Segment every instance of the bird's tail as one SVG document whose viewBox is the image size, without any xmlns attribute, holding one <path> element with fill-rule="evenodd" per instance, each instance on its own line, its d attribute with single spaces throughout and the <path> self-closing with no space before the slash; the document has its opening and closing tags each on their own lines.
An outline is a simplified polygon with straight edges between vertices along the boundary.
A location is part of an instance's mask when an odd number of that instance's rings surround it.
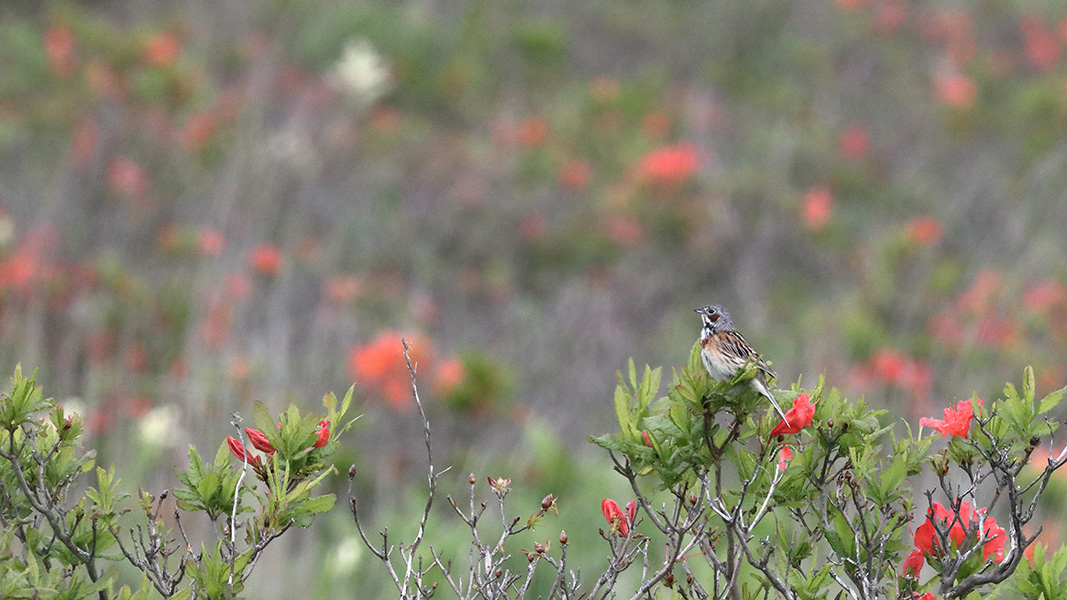
<svg viewBox="0 0 1067 600">
<path fill-rule="evenodd" d="M 770 390 L 768 385 L 762 383 L 754 379 L 753 381 L 757 390 L 766 397 L 767 397 L 773 407 L 785 423 L 789 423 L 785 413 L 777 402 Z"/>
</svg>

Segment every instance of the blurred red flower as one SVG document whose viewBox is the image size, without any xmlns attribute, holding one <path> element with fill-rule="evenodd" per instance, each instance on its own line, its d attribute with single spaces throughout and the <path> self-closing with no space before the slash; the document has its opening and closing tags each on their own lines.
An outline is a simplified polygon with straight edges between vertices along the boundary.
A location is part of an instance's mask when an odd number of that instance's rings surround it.
<svg viewBox="0 0 1067 600">
<path fill-rule="evenodd" d="M 548 220 L 544 215 L 537 213 L 527 213 L 521 217 L 518 227 L 518 233 L 521 239 L 525 241 L 533 241 L 541 238 L 547 232 L 548 226 Z"/>
<path fill-rule="evenodd" d="M 811 230 L 816 231 L 822 229 L 828 222 L 831 216 L 833 208 L 832 197 L 828 187 L 824 185 L 816 185 L 809 189 L 804 198 L 801 211 L 806 226 Z"/>
<path fill-rule="evenodd" d="M 971 79 L 961 74 L 952 72 L 943 72 L 936 76 L 934 82 L 934 90 L 937 97 L 944 103 L 955 108 L 968 109 L 973 106 L 977 93 L 977 87 Z"/>
<path fill-rule="evenodd" d="M 153 66 L 162 67 L 172 66 L 176 61 L 180 52 L 180 45 L 177 37 L 174 33 L 166 32 L 153 34 L 144 44 L 142 48 L 143 55 L 147 63 Z"/>
<path fill-rule="evenodd" d="M 410 379 L 403 352 L 402 339 L 407 339 L 409 347 L 409 354 L 413 365 L 417 364 L 421 369 L 427 369 L 432 361 L 433 351 L 431 342 L 420 334 L 402 334 L 396 331 L 390 330 L 381 332 L 370 344 L 352 347 L 349 354 L 349 370 L 356 383 L 379 395 L 391 409 L 399 411 L 408 408 L 413 401 L 411 396 Z"/>
<path fill-rule="evenodd" d="M 932 384 L 932 377 L 929 366 L 892 348 L 884 347 L 875 351 L 870 360 L 869 368 L 873 376 L 886 385 L 904 387 L 916 398 L 925 398 L 928 394 Z"/>
<path fill-rule="evenodd" d="M 208 256 L 220 257 L 226 245 L 226 239 L 220 230 L 212 227 L 202 227 L 198 233 L 198 249 L 201 254 Z"/>
<path fill-rule="evenodd" d="M 1029 285 L 1025 288 L 1023 296 L 1023 305 L 1028 311 L 1039 315 L 1046 316 L 1055 308 L 1067 305 L 1067 287 L 1055 279 L 1050 278 Z"/>
<path fill-rule="evenodd" d="M 344 274 L 340 274 L 326 279 L 323 286 L 325 295 L 328 301 L 335 304 L 347 304 L 353 302 L 360 294 L 362 290 L 362 285 L 359 279 L 352 275 Z"/>
<path fill-rule="evenodd" d="M 889 35 L 895 33 L 907 22 L 909 7 L 907 3 L 902 0 L 879 0 L 874 12 L 874 31 L 879 34 L 884 35 Z"/>
<path fill-rule="evenodd" d="M 559 177 L 560 184 L 564 187 L 572 189 L 579 190 L 586 188 L 591 180 L 592 172 L 592 167 L 586 162 L 580 159 L 572 158 L 563 167 L 560 172 Z"/>
<path fill-rule="evenodd" d="M 697 148 L 691 143 L 678 143 L 671 145 L 663 146 L 653 150 L 643 156 L 638 163 L 638 171 L 641 178 L 646 181 L 657 184 L 672 185 L 683 183 L 695 176 L 701 165 L 700 157 Z"/>
<path fill-rule="evenodd" d="M 182 149 L 188 152 L 197 152 L 205 147 L 218 130 L 219 120 L 215 112 L 211 110 L 200 110 L 188 116 L 179 134 L 179 142 Z"/>
<path fill-rule="evenodd" d="M 1023 43 L 1026 55 L 1031 64 L 1039 70 L 1043 71 L 1051 69 L 1059 59 L 1061 50 L 1059 45 L 1053 33 L 1043 21 L 1035 17 L 1024 17 L 1020 23 L 1020 32 L 1023 38 Z"/>
<path fill-rule="evenodd" d="M 944 408 L 944 420 L 939 420 L 922 417 L 919 422 L 920 426 L 931 426 L 945 437 L 953 436 L 968 437 L 971 420 L 973 416 L 973 407 L 971 399 L 957 402 L 956 408 Z M 982 405 L 982 399 L 976 399 L 975 404 Z"/>
<path fill-rule="evenodd" d="M 124 157 L 119 157 L 112 161 L 109 168 L 109 183 L 115 190 L 127 198 L 134 199 L 143 198 L 150 186 L 150 182 L 146 172 L 139 164 L 132 160 Z"/>
<path fill-rule="evenodd" d="M 801 393 L 794 401 L 792 407 L 785 413 L 785 419 L 778 424 L 770 433 L 771 437 L 786 434 L 794 434 L 811 425 L 815 409 L 811 403 L 810 398 L 807 394 Z"/>
<path fill-rule="evenodd" d="M 930 246 L 935 244 L 940 240 L 943 233 L 943 227 L 940 222 L 934 217 L 930 215 L 921 215 L 914 218 L 909 225 L 907 232 L 908 238 L 913 242 L 922 245 Z"/>
<path fill-rule="evenodd" d="M 454 358 L 450 358 L 442 361 L 436 370 L 434 381 L 434 390 L 438 393 L 444 395 L 448 395 L 463 381 L 466 376 L 466 371 L 462 362 Z"/>
<path fill-rule="evenodd" d="M 1002 278 L 1000 272 L 991 268 L 985 268 L 979 271 L 971 285 L 959 298 L 957 303 L 960 310 L 975 315 L 983 315 L 989 312 L 993 306 L 993 296 L 1002 288 Z"/>
<path fill-rule="evenodd" d="M 627 215 L 616 214 L 609 217 L 606 223 L 606 234 L 612 241 L 619 246 L 625 247 L 634 246 L 643 239 L 645 231 L 643 226 L 635 217 Z"/>
<path fill-rule="evenodd" d="M 864 159 L 867 155 L 871 147 L 870 133 L 866 128 L 856 124 L 850 124 L 841 132 L 838 142 L 838 149 L 840 154 L 846 161 L 853 162 L 858 162 Z"/>
<path fill-rule="evenodd" d="M 281 266 L 281 252 L 277 247 L 271 244 L 262 244 L 255 247 L 252 251 L 249 258 L 250 264 L 253 270 L 263 275 L 270 276 L 276 275 Z"/>
<path fill-rule="evenodd" d="M 523 147 L 530 148 L 536 148 L 542 145 L 546 141 L 548 132 L 548 126 L 545 120 L 541 117 L 533 116 L 524 121 L 518 132 L 518 138 L 519 142 Z"/>
<path fill-rule="evenodd" d="M 88 165 L 97 147 L 99 139 L 99 128 L 95 119 L 88 118 L 80 121 L 76 127 L 72 136 L 70 154 L 71 160 L 74 165 L 80 167 L 84 167 Z"/>
<path fill-rule="evenodd" d="M 69 28 L 61 25 L 54 25 L 45 30 L 42 41 L 49 59 L 50 69 L 57 75 L 61 77 L 68 77 L 73 74 L 75 63 L 73 34 Z"/>
</svg>

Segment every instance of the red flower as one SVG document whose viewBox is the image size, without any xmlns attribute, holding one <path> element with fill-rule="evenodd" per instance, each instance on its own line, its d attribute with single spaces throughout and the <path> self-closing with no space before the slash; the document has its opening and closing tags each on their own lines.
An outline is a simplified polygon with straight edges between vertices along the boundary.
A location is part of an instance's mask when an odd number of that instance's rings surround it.
<svg viewBox="0 0 1067 600">
<path fill-rule="evenodd" d="M 838 147 L 839 152 L 846 161 L 853 162 L 857 162 L 863 160 L 870 149 L 871 144 L 869 131 L 865 128 L 861 126 L 853 124 L 846 127 L 839 136 Z"/>
<path fill-rule="evenodd" d="M 694 176 L 700 166 L 700 160 L 697 149 L 694 145 L 687 143 L 679 143 L 658 148 L 648 153 L 642 157 L 638 165 L 638 171 L 643 179 L 652 183 L 667 184 L 681 184 Z"/>
<path fill-rule="evenodd" d="M 958 549 L 967 537 L 967 529 L 971 526 L 973 518 L 981 519 L 985 516 L 985 508 L 973 512 L 970 502 L 961 502 L 958 513 L 935 502 L 926 519 L 916 530 L 914 538 L 916 552 L 940 556 L 942 552 L 936 531 L 948 529 L 947 536 Z M 991 557 L 998 562 L 1004 559 L 1003 548 L 1006 542 L 1006 534 L 1003 528 L 999 527 L 991 516 L 982 520 L 983 561 Z M 905 561 L 905 575 L 910 564 L 915 564 L 914 553 Z M 937 525 L 935 530 L 935 520 Z"/>
<path fill-rule="evenodd" d="M 324 418 L 319 422 L 319 428 L 314 432 L 317 438 L 314 444 L 315 448 L 323 447 L 329 441 L 330 435 L 329 429 L 330 425 L 330 421 Z"/>
<path fill-rule="evenodd" d="M 650 439 L 649 435 L 647 431 L 642 431 L 643 441 L 644 439 L 644 444 L 648 447 L 653 447 L 653 445 Z"/>
<path fill-rule="evenodd" d="M 972 400 L 958 401 L 956 408 L 948 408 L 944 409 L 945 420 L 939 420 L 922 417 L 919 422 L 920 426 L 932 426 L 945 437 L 953 435 L 967 438 L 973 411 Z M 982 399 L 976 399 L 977 404 L 982 405 Z"/>
<path fill-rule="evenodd" d="M 811 404 L 809 395 L 801 393 L 795 400 L 792 407 L 787 412 L 784 420 L 777 425 L 771 432 L 771 437 L 784 434 L 794 434 L 811 424 L 814 413 L 814 406 Z"/>
<path fill-rule="evenodd" d="M 929 246 L 937 243 L 940 239 L 943 233 L 943 226 L 937 219 L 929 215 L 921 215 L 914 218 L 908 228 L 907 233 L 910 240 L 918 244 Z"/>
<path fill-rule="evenodd" d="M 253 249 L 249 259 L 253 270 L 264 275 L 271 276 L 275 275 L 279 271 L 281 264 L 281 254 L 279 250 L 276 246 L 269 244 L 262 244 Z"/>
<path fill-rule="evenodd" d="M 969 78 L 962 74 L 951 72 L 938 74 L 934 81 L 934 90 L 938 98 L 947 105 L 964 109 L 972 108 L 978 90 L 976 84 Z"/>
<path fill-rule="evenodd" d="M 802 213 L 806 226 L 811 230 L 816 231 L 822 228 L 829 221 L 833 207 L 832 197 L 828 188 L 824 185 L 817 185 L 808 190 L 804 198 L 802 206 Z"/>
<path fill-rule="evenodd" d="M 908 555 L 904 562 L 903 575 L 906 577 L 918 577 L 921 570 L 924 564 L 924 555 L 922 550 L 915 550 Z"/>
<path fill-rule="evenodd" d="M 793 453 L 789 447 L 783 447 L 779 453 L 779 457 L 778 468 L 783 471 L 788 465 L 788 461 L 793 458 Z"/>
<path fill-rule="evenodd" d="M 258 467 L 260 465 L 260 461 L 259 457 L 248 452 L 246 450 L 239 440 L 238 440 L 232 436 L 227 436 L 227 442 L 231 451 L 237 458 L 243 462 L 246 462 L 254 467 Z"/>
<path fill-rule="evenodd" d="M 613 499 L 604 499 L 602 502 L 602 511 L 608 523 L 612 526 L 612 530 L 617 532 L 624 537 L 628 536 L 630 527 L 636 516 L 636 500 L 631 500 L 627 505 L 626 513 L 623 513 L 618 504 Z"/>
<path fill-rule="evenodd" d="M 245 431 L 248 436 L 250 442 L 256 449 L 268 454 L 272 454 L 275 453 L 275 449 L 268 440 L 266 435 L 257 429 L 249 428 L 245 428 Z"/>
<path fill-rule="evenodd" d="M 919 595 L 915 596 L 914 600 L 936 600 L 936 597 L 931 593 L 928 592 L 921 595 Z"/>
</svg>

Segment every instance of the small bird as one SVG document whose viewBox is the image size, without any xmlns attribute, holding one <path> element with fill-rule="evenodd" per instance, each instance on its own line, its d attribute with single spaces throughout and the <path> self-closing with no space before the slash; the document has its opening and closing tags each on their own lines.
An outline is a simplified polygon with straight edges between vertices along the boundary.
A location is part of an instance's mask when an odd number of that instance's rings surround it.
<svg viewBox="0 0 1067 600">
<path fill-rule="evenodd" d="M 756 391 L 768 398 L 774 408 L 782 418 L 786 419 L 785 414 L 770 391 L 768 379 L 777 377 L 763 359 L 734 327 L 730 315 L 721 305 L 708 305 L 693 310 L 701 315 L 702 325 L 700 336 L 702 362 L 712 377 L 717 380 L 729 380 L 748 364 L 754 363 L 758 373 L 748 382 Z"/>
</svg>

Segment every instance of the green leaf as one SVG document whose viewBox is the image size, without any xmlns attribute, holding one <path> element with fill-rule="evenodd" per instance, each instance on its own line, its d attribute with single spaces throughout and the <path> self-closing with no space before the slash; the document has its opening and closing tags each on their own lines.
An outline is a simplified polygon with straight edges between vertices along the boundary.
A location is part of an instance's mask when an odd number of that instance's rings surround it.
<svg viewBox="0 0 1067 600">
<path fill-rule="evenodd" d="M 890 493 L 895 490 L 903 483 L 907 476 L 908 462 L 906 454 L 901 453 L 896 455 L 890 465 L 882 474 L 879 487 L 883 497 L 888 497 Z"/>
<path fill-rule="evenodd" d="M 616 414 L 621 430 L 624 435 L 629 433 L 633 430 L 634 426 L 630 418 L 629 406 L 630 398 L 623 386 L 620 385 L 616 387 L 614 398 L 614 403 Z"/>
<path fill-rule="evenodd" d="M 1050 393 L 1038 403 L 1037 413 L 1040 414 L 1048 413 L 1058 405 L 1067 392 L 1067 387 L 1065 387 Z"/>
<path fill-rule="evenodd" d="M 315 514 L 323 513 L 329 510 L 334 506 L 336 499 L 335 494 L 330 494 L 322 496 L 309 499 L 300 505 L 300 509 Z"/>
</svg>

